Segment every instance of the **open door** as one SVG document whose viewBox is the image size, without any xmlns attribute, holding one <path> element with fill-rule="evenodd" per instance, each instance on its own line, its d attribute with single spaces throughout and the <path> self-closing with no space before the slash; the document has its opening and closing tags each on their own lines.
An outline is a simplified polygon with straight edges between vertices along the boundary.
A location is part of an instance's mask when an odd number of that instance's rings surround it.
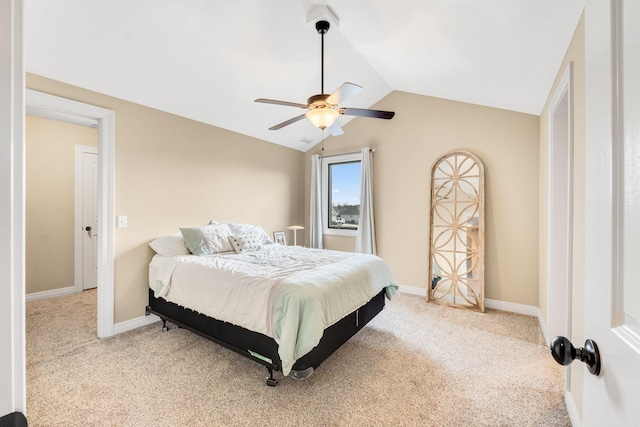
<svg viewBox="0 0 640 427">
<path fill-rule="evenodd" d="M 80 146 L 76 145 L 76 210 L 75 227 L 76 239 L 75 256 L 76 292 L 97 287 L 98 277 L 98 221 L 97 217 L 98 209 L 98 153 L 95 147 Z"/>
<path fill-rule="evenodd" d="M 598 376 L 589 375 L 585 368 L 583 414 L 583 426 L 631 426 L 640 423 L 640 406 L 638 398 L 640 390 L 640 285 L 638 281 L 640 260 L 640 29 L 637 21 L 640 14 L 640 2 L 617 0 L 587 0 L 585 15 L 586 46 L 586 191 L 585 222 L 586 226 L 585 251 L 585 337 L 595 340 L 599 348 L 603 368 Z"/>
</svg>

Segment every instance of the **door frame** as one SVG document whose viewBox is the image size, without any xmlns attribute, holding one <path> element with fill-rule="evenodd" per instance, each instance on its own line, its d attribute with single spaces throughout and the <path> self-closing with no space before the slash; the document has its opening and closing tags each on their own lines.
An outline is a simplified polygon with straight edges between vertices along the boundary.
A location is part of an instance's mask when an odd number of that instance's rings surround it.
<svg viewBox="0 0 640 427">
<path fill-rule="evenodd" d="M 25 296 L 25 267 L 24 263 L 25 247 L 24 225 L 25 221 L 25 196 L 24 89 L 24 9 L 23 0 L 0 1 L 0 280 L 2 284 L 0 288 L 0 371 L 0 416 L 16 411 L 24 411 L 26 406 Z"/>
<path fill-rule="evenodd" d="M 115 134 L 115 115 L 113 111 L 100 107 L 32 90 L 26 88 L 25 95 L 26 113 L 28 114 L 76 124 L 96 121 L 98 129 L 98 235 L 103 237 L 98 242 L 98 276 L 97 299 L 97 334 L 101 339 L 114 335 L 114 213 L 114 156 Z"/>
<path fill-rule="evenodd" d="M 573 245 L 573 101 L 573 62 L 569 62 L 551 101 L 548 116 L 548 162 L 547 215 L 548 219 L 547 236 L 547 280 L 548 284 L 547 299 L 547 340 L 559 335 L 567 336 L 571 340 L 571 309 Z M 554 118 L 555 114 L 565 98 L 568 118 L 558 125 L 567 127 L 566 140 L 558 141 L 555 135 L 556 122 Z M 554 189 L 559 183 L 563 185 L 567 202 L 566 210 L 559 211 L 554 208 Z M 561 281 L 567 285 L 561 287 L 553 286 L 554 279 L 558 274 L 553 268 L 559 260 L 553 255 L 560 255 L 562 264 L 560 268 L 565 273 Z M 554 149 L 559 143 L 563 145 L 562 149 L 566 149 L 567 161 L 561 163 L 554 155 Z M 563 223 L 567 232 L 561 236 L 553 235 L 554 223 Z M 566 183 L 561 179 L 557 179 L 555 172 L 559 170 L 566 171 Z M 561 239 L 559 242 L 562 247 L 562 253 L 558 254 L 553 251 L 554 243 Z"/>
<path fill-rule="evenodd" d="M 98 148 L 89 146 L 75 145 L 75 184 L 74 207 L 74 291 L 77 293 L 84 291 L 83 266 L 83 256 L 84 258 L 83 242 L 84 228 L 82 210 L 85 202 L 82 189 L 84 181 L 82 171 L 82 160 L 84 153 L 94 154 L 98 155 Z"/>
<path fill-rule="evenodd" d="M 573 244 L 573 234 L 574 140 L 573 62 L 570 60 L 559 82 L 556 90 L 551 100 L 548 115 L 548 160 L 547 215 L 548 221 L 547 232 L 547 343 L 556 336 L 565 336 L 572 340 Z M 570 396 L 571 376 L 571 369 L 564 369 L 564 391 L 566 407 L 571 408 L 573 400 Z M 554 201 L 554 191 L 560 184 L 564 192 L 562 198 L 567 201 L 565 206 L 557 207 Z M 557 123 L 556 114 L 561 107 L 566 108 L 567 118 Z M 566 127 L 566 134 L 559 138 L 556 131 L 556 126 Z M 567 231 L 559 235 L 553 232 L 558 228 L 554 225 L 560 225 Z M 560 159 L 554 154 L 561 150 L 566 158 Z M 564 175 L 558 178 L 557 171 Z"/>
</svg>

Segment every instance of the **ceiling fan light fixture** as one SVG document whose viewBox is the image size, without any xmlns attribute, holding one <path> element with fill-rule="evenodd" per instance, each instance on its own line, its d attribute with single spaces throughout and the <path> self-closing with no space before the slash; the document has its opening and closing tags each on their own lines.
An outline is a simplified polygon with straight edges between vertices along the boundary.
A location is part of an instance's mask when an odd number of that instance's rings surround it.
<svg viewBox="0 0 640 427">
<path fill-rule="evenodd" d="M 324 94 L 324 36 L 330 28 L 329 22 L 323 20 L 316 22 L 316 30 L 321 36 L 321 93 L 309 97 L 306 104 L 297 103 L 261 98 L 255 100 L 255 102 L 266 103 L 308 109 L 308 113 L 299 115 L 269 128 L 269 130 L 277 130 L 290 125 L 306 118 L 316 127 L 323 130 L 328 128 L 332 136 L 342 135 L 343 131 L 336 118 L 340 115 L 368 117 L 382 119 L 392 119 L 395 112 L 355 108 L 339 107 L 342 102 L 358 92 L 362 87 L 352 83 L 346 82 L 331 94 Z"/>
<path fill-rule="evenodd" d="M 331 126 L 339 115 L 339 113 L 337 110 L 327 107 L 322 108 L 315 108 L 306 113 L 306 117 L 311 121 L 313 125 L 320 129 L 324 129 Z"/>
</svg>

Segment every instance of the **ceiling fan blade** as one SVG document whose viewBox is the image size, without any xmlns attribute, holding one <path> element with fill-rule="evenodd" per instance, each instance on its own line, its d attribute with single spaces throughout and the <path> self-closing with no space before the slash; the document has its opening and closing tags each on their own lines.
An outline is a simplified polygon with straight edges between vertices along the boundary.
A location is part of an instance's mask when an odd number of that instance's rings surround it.
<svg viewBox="0 0 640 427">
<path fill-rule="evenodd" d="M 268 129 L 270 130 L 277 130 L 296 122 L 305 118 L 305 114 L 301 114 L 303 115 L 297 116 L 295 117 L 278 124 L 273 126 Z"/>
<path fill-rule="evenodd" d="M 362 89 L 362 87 L 352 83 L 346 82 L 341 86 L 328 97 L 326 101 L 327 102 L 333 105 L 338 105 L 357 93 Z"/>
<path fill-rule="evenodd" d="M 332 125 L 327 128 L 327 129 L 332 136 L 339 136 L 344 134 L 344 132 L 341 126 L 338 122 L 338 120 L 334 121 Z"/>
<path fill-rule="evenodd" d="M 307 109 L 309 105 L 303 104 L 276 100 L 261 98 L 257 99 L 255 99 L 254 102 L 263 103 L 274 104 L 288 106 L 303 108 Z"/>
<path fill-rule="evenodd" d="M 339 113 L 345 115 L 357 116 L 374 118 L 387 119 L 392 119 L 396 112 L 365 109 L 351 108 L 339 108 Z"/>
</svg>

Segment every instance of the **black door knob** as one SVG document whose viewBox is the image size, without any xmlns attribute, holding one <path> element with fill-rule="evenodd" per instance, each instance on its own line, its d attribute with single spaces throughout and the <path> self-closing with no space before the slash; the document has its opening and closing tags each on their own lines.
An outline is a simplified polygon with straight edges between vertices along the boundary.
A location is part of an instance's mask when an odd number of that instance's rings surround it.
<svg viewBox="0 0 640 427">
<path fill-rule="evenodd" d="M 601 366 L 601 360 L 597 344 L 592 340 L 586 339 L 584 348 L 580 348 L 576 349 L 570 341 L 566 337 L 558 336 L 551 341 L 550 346 L 551 353 L 556 362 L 564 366 L 571 364 L 576 359 L 587 364 L 589 372 L 594 375 L 599 375 Z"/>
<path fill-rule="evenodd" d="M 87 231 L 91 231 L 92 229 L 92 227 L 90 226 L 88 226 L 84 229 Z"/>
</svg>

